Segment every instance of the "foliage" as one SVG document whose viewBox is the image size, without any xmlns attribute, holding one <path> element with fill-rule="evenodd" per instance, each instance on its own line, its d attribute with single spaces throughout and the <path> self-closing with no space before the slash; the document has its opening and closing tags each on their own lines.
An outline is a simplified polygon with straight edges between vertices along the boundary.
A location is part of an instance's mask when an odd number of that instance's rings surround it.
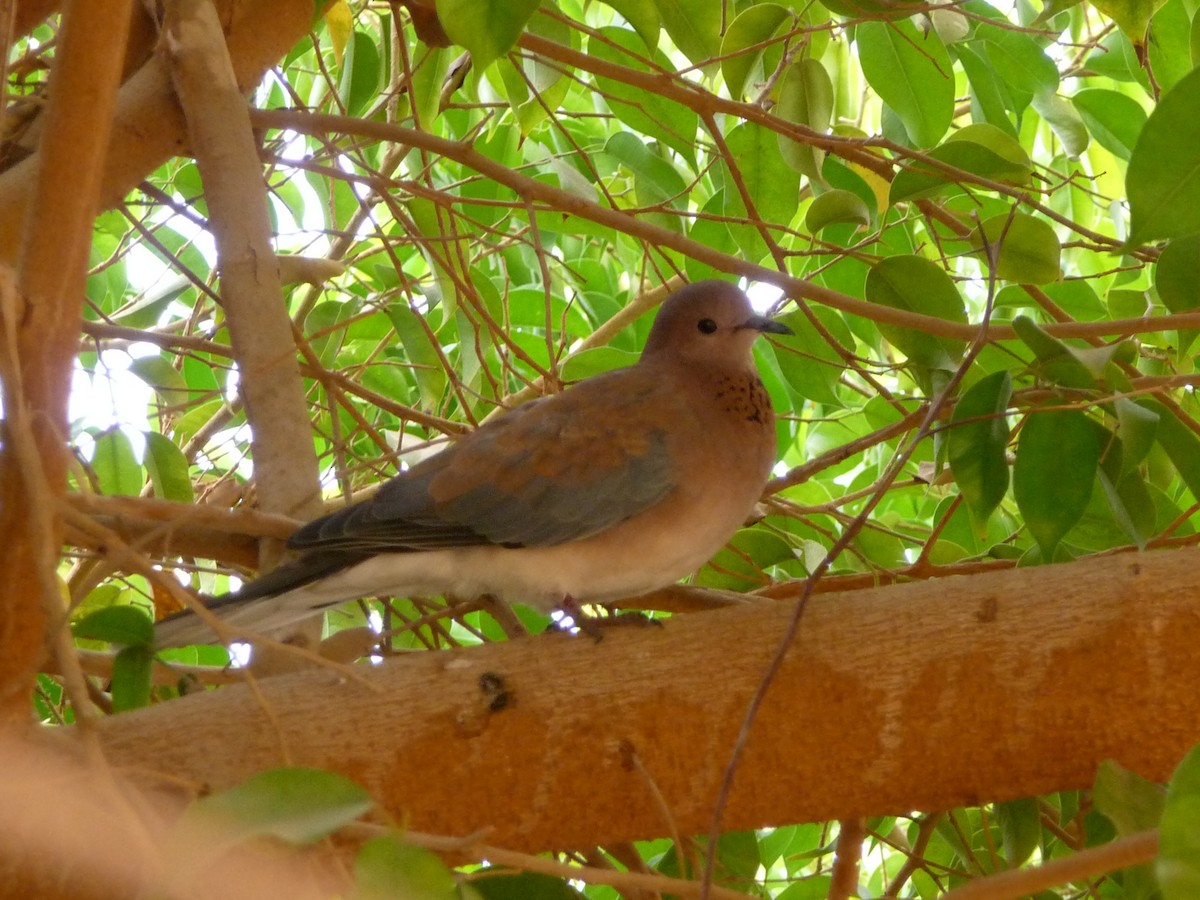
<svg viewBox="0 0 1200 900">
<path fill-rule="evenodd" d="M 775 302 L 796 335 L 760 343 L 756 354 L 779 416 L 779 477 L 769 486 L 766 516 L 696 577 L 696 584 L 741 590 L 808 575 L 843 537 L 824 578 L 922 578 L 1194 542 L 1200 482 L 1195 343 L 1200 303 L 1200 71 L 1193 71 L 1194 2 L 1157 2 L 1145 36 L 1145 5 L 968 1 L 934 8 L 877 0 L 789 4 L 692 0 L 567 0 L 553 5 L 438 0 L 448 33 L 477 57 L 418 38 L 407 6 L 337 1 L 253 94 L 257 117 L 289 312 L 295 325 L 327 496 L 350 496 L 450 434 L 542 389 L 631 362 L 645 337 L 651 314 L 621 319 L 635 299 L 663 282 L 742 277 L 765 306 Z M 147 176 L 142 189 L 97 220 L 72 427 L 76 491 L 214 505 L 252 504 L 252 457 L 235 350 L 220 305 L 203 188 L 195 162 L 178 157 Z M 862 895 L 925 896 L 1028 859 L 1049 860 L 1113 836 L 1086 794 L 1062 793 L 1013 804 L 869 820 Z M 118 710 L 150 699 L 147 642 L 136 619 L 95 610 L 170 602 L 141 572 L 109 575 L 86 555 L 61 569 L 76 602 L 79 639 L 125 643 L 112 698 Z M 742 857 L 723 845 L 722 871 L 775 897 L 825 896 L 837 825 L 829 822 L 741 835 Z M 428 624 L 426 601 L 399 597 L 382 607 L 396 649 L 498 638 L 501 628 L 479 611 L 460 616 L 450 630 Z M 241 557 L 167 544 L 152 560 L 206 594 L 225 591 Z M 46 24 L 21 45 L 10 88 L 33 95 L 55 42 Z M 44 720 L 70 718 L 55 681 L 42 678 L 36 705 Z M 1189 801 L 1168 795 L 1172 845 L 1185 848 Z M 652 869 L 677 867 L 675 848 L 661 841 L 638 847 Z M 1175 855 L 1158 866 L 1174 885 L 1193 878 Z M 1143 895 L 1115 875 L 1102 896 Z M 355 610 L 330 616 L 330 629 L 362 623 Z"/>
</svg>

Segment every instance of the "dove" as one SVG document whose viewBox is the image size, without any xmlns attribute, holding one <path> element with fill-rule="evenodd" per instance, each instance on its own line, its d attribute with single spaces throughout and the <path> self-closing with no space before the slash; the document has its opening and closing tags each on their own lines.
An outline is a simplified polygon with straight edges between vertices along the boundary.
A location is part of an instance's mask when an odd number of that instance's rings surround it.
<svg viewBox="0 0 1200 900">
<path fill-rule="evenodd" d="M 747 296 L 733 284 L 714 280 L 688 284 L 663 301 L 636 365 L 600 374 L 507 412 L 387 481 L 370 498 L 300 526 L 287 543 L 297 557 L 230 594 L 207 601 L 211 611 L 240 633 L 272 633 L 343 602 L 365 597 L 447 594 L 468 599 L 488 595 L 542 610 L 611 602 L 667 586 L 696 571 L 720 549 L 752 513 L 776 459 L 775 417 L 767 392 L 753 362 L 752 345 L 761 334 L 791 334 L 785 325 L 756 313 Z M 155 627 L 158 647 L 216 641 L 218 637 L 196 614 L 185 612 L 164 619 Z"/>
</svg>

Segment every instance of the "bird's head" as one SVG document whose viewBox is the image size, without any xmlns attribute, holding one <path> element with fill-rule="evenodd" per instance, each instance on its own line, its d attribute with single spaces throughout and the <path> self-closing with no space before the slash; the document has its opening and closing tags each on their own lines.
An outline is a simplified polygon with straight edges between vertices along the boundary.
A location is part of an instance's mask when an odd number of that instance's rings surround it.
<svg viewBox="0 0 1200 900">
<path fill-rule="evenodd" d="M 699 361 L 716 366 L 743 366 L 748 363 L 753 342 L 761 333 L 792 334 L 791 328 L 757 313 L 746 294 L 735 286 L 724 281 L 708 280 L 687 285 L 670 296 L 661 306 L 643 351 L 642 360 L 660 360 L 683 359 Z"/>
</svg>

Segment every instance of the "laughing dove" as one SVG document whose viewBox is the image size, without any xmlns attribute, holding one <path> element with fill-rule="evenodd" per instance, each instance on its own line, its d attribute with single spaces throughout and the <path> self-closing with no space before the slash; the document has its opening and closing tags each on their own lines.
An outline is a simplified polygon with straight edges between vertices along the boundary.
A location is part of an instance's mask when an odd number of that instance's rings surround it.
<svg viewBox="0 0 1200 900">
<path fill-rule="evenodd" d="M 446 449 L 391 478 L 371 498 L 311 522 L 297 530 L 287 545 L 300 556 L 229 595 L 210 601 L 211 610 L 236 629 L 271 633 L 344 601 L 367 596 L 446 594 L 472 598 L 486 594 L 544 609 L 573 602 L 604 603 L 664 587 L 695 571 L 716 553 L 751 513 L 775 460 L 774 416 L 767 393 L 752 361 L 751 346 L 761 332 L 792 333 L 786 326 L 756 314 L 744 292 L 726 282 L 706 281 L 686 286 L 664 301 L 637 365 L 592 377 L 563 392 L 528 403 L 484 425 Z M 174 646 L 216 639 L 195 614 L 181 613 L 158 624 L 157 645 Z"/>
</svg>

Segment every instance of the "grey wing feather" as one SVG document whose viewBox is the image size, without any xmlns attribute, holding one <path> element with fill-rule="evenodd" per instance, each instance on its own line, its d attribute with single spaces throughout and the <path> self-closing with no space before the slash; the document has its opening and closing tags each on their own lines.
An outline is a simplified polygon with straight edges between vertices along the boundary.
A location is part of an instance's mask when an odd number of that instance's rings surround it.
<svg viewBox="0 0 1200 900">
<path fill-rule="evenodd" d="M 651 422 L 628 417 L 628 392 L 611 392 L 617 412 L 601 409 L 592 422 L 583 421 L 578 388 L 550 400 L 535 401 L 487 425 L 446 450 L 385 483 L 373 498 L 307 524 L 294 534 L 288 545 L 297 550 L 348 550 L 362 555 L 488 544 L 511 546 L 549 546 L 590 536 L 641 512 L 663 498 L 675 485 L 666 435 Z M 648 390 L 641 382 L 628 379 L 633 393 Z M 594 446 L 610 448 L 607 456 L 592 453 Z"/>
</svg>

